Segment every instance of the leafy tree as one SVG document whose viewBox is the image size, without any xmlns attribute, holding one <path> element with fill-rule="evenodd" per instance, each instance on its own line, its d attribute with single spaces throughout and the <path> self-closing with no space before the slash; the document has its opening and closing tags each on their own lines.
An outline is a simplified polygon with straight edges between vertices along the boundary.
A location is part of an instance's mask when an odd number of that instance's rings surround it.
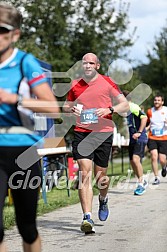
<svg viewBox="0 0 167 252">
<path fill-rule="evenodd" d="M 24 1 L 18 0 L 9 1 L 22 10 L 24 16 L 22 32 L 22 38 L 20 42 L 20 45 L 24 50 L 32 52 L 35 56 L 52 64 L 54 71 L 66 71 L 77 61 L 81 59 L 85 52 L 92 51 L 98 55 L 102 64 L 102 71 L 106 72 L 111 61 L 120 57 L 125 57 L 126 55 L 122 53 L 126 48 L 131 46 L 133 34 L 125 35 L 129 25 L 128 14 L 129 4 L 119 1 L 119 9 L 117 13 L 112 0 L 99 0 L 95 1 L 91 0 L 87 1 L 79 0 L 53 0 L 28 0 Z"/>
<path fill-rule="evenodd" d="M 119 10 L 116 14 L 116 10 L 114 6 L 114 2 L 110 0 L 101 0 L 93 1 L 95 0 L 84 1 L 80 0 L 75 3 L 76 13 L 76 19 L 74 27 L 70 32 L 71 32 L 73 39 L 71 42 L 71 53 L 75 61 L 81 59 L 84 54 L 88 52 L 93 52 L 98 55 L 102 64 L 102 72 L 106 72 L 110 63 L 119 57 L 123 57 L 127 56 L 123 54 L 124 49 L 132 45 L 132 41 L 133 33 L 127 38 L 125 37 L 125 33 L 128 27 L 129 22 L 128 18 L 128 14 L 129 4 L 126 4 L 121 1 L 119 3 Z"/>
<path fill-rule="evenodd" d="M 24 18 L 23 20 L 22 33 L 22 37 L 19 46 L 23 49 L 29 52 L 32 52 L 35 56 L 52 64 L 56 71 L 64 71 L 72 64 L 70 50 L 69 50 L 68 27 L 67 17 L 74 13 L 73 7 L 70 0 L 32 0 L 23 1 L 17 0 L 10 1 L 16 6 L 18 6 L 23 13 Z"/>
<path fill-rule="evenodd" d="M 148 83 L 153 90 L 153 96 L 158 92 L 159 92 L 165 95 L 167 100 L 167 50 L 167 26 L 162 28 L 159 37 L 155 37 L 155 43 L 153 47 L 153 53 L 149 52 L 148 52 L 147 56 L 149 60 L 149 61 L 148 65 L 143 65 L 139 67 L 139 70 L 142 77 L 145 82 Z"/>
</svg>

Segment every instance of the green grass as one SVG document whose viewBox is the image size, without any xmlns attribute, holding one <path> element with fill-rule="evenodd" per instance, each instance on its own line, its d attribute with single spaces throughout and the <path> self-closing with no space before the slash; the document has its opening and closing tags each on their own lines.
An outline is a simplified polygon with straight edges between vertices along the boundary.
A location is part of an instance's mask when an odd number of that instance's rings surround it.
<svg viewBox="0 0 167 252">
<path fill-rule="evenodd" d="M 45 204 L 43 198 L 42 199 L 42 194 L 41 192 L 39 196 L 38 207 L 38 215 L 41 215 L 45 213 L 50 212 L 56 209 L 70 205 L 75 204 L 79 202 L 78 191 L 76 190 L 70 190 L 70 197 L 68 197 L 66 188 L 61 190 L 60 190 L 55 188 L 48 192 L 47 193 L 47 204 Z M 4 209 L 4 223 L 5 229 L 8 229 L 15 225 L 14 209 L 13 205 L 9 206 L 8 203 L 8 198 L 7 196 L 6 203 Z"/>
<path fill-rule="evenodd" d="M 70 197 L 68 197 L 66 189 L 58 189 L 54 188 L 49 192 L 47 192 L 47 204 L 45 204 L 41 194 L 38 204 L 38 215 L 39 215 L 52 211 L 56 209 L 70 205 L 75 204 L 79 202 L 78 193 L 78 191 L 76 190 L 70 190 Z"/>
<path fill-rule="evenodd" d="M 14 209 L 13 206 L 9 206 L 7 204 L 4 208 L 4 223 L 5 229 L 8 229 L 14 225 L 15 225 L 14 213 Z"/>
<path fill-rule="evenodd" d="M 70 197 L 68 197 L 66 189 L 59 189 L 55 188 L 48 192 L 47 193 L 47 204 L 45 204 L 41 193 L 40 194 L 38 204 L 38 215 L 43 215 L 41 214 L 47 213 L 59 208 L 68 206 L 79 202 L 78 191 L 76 190 L 71 189 L 70 192 Z M 127 176 L 129 167 L 129 161 L 128 163 L 124 163 L 124 173 L 122 174 L 121 164 L 118 164 L 114 163 L 113 172 L 112 174 L 111 164 L 109 167 L 108 170 L 108 175 L 112 180 L 113 176 L 117 178 L 112 185 L 117 183 L 119 179 L 124 176 Z M 14 209 L 13 205 L 11 206 L 8 205 L 8 199 L 6 199 L 6 203 L 4 209 L 4 223 L 5 229 L 9 229 L 15 224 Z M 150 159 L 145 159 L 143 162 L 144 172 L 146 173 L 151 170 Z M 94 186 L 94 194 L 98 194 L 98 190 L 96 186 Z M 132 176 L 133 178 L 133 173 Z"/>
<path fill-rule="evenodd" d="M 112 171 L 111 163 L 108 169 L 108 176 L 118 175 L 120 176 L 127 175 L 128 169 L 131 169 L 131 166 L 130 168 L 129 162 L 125 162 L 124 165 L 124 171 L 122 174 L 122 170 L 121 163 L 117 164 L 116 165 L 113 161 L 114 165 L 113 164 L 114 168 L 113 166 L 113 174 Z M 145 158 L 143 161 L 142 166 L 143 164 L 143 167 L 144 173 L 148 173 L 146 172 L 151 171 L 151 162 L 149 158 Z"/>
</svg>

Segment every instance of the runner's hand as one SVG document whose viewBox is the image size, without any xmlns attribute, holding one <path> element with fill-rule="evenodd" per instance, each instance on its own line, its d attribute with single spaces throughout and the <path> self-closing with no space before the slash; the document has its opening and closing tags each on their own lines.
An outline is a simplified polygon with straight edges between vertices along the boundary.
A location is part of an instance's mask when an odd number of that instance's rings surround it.
<svg viewBox="0 0 167 252">
<path fill-rule="evenodd" d="M 77 108 L 77 106 L 73 106 L 71 110 L 74 115 L 79 116 L 80 116 L 81 112 L 80 109 Z"/>
<path fill-rule="evenodd" d="M 141 133 L 137 132 L 133 134 L 132 138 L 136 140 L 141 136 Z"/>
<path fill-rule="evenodd" d="M 106 115 L 111 114 L 111 112 L 109 108 L 100 108 L 96 110 L 96 112 L 97 116 L 101 117 L 108 116 Z"/>
</svg>

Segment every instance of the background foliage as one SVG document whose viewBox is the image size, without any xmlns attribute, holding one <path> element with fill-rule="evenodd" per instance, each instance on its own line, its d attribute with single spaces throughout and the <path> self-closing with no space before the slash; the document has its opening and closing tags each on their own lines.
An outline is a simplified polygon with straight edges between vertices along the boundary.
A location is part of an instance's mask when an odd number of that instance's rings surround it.
<svg viewBox="0 0 167 252">
<path fill-rule="evenodd" d="M 95 1 L 91 0 L 87 1 L 80 0 L 76 1 L 62 0 L 29 0 L 25 1 L 13 0 L 11 2 L 21 10 L 24 16 L 22 30 L 22 37 L 19 46 L 25 50 L 32 52 L 35 56 L 52 64 L 54 71 L 67 71 L 73 64 L 82 59 L 82 56 L 87 52 L 93 52 L 99 56 L 102 64 L 103 72 L 106 72 L 109 63 L 118 57 L 122 57 L 127 55 L 123 51 L 132 45 L 133 34 L 126 34 L 129 22 L 128 14 L 129 4 L 120 1 L 119 10 L 117 14 L 112 0 L 99 0 Z"/>
</svg>

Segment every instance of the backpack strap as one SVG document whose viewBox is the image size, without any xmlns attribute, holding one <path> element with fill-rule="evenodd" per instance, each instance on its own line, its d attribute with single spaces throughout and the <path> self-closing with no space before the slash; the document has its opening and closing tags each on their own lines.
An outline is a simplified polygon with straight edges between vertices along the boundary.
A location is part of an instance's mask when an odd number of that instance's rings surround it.
<svg viewBox="0 0 167 252">
<path fill-rule="evenodd" d="M 23 65 L 24 60 L 28 54 L 26 53 L 25 52 L 21 59 L 20 64 L 20 68 L 21 76 L 18 86 L 17 91 L 17 95 L 19 92 L 19 88 L 22 81 L 25 76 L 24 74 Z"/>
<path fill-rule="evenodd" d="M 32 128 L 32 118 L 30 118 L 28 114 L 24 113 L 23 110 L 18 109 L 18 104 L 16 104 L 16 108 L 18 119 L 20 123 L 20 125 L 24 126 L 25 127 L 33 129 Z M 23 65 L 25 59 L 28 54 L 26 53 L 24 53 L 20 61 L 20 70 L 21 76 L 19 82 L 17 86 L 17 94 L 19 94 L 19 91 L 21 83 L 23 80 L 25 76 L 24 72 Z"/>
</svg>

